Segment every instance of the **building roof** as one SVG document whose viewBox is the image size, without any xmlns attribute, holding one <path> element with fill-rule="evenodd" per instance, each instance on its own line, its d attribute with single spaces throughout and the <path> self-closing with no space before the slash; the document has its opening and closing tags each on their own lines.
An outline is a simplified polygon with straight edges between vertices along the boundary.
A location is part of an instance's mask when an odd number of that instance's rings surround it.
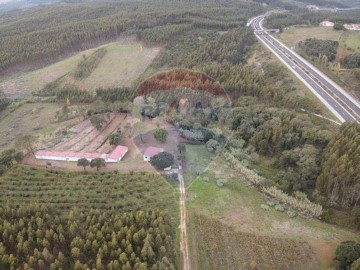
<svg viewBox="0 0 360 270">
<path fill-rule="evenodd" d="M 164 149 L 162 148 L 152 147 L 148 147 L 145 151 L 144 155 L 151 157 L 152 157 L 162 152 L 164 152 Z"/>
<path fill-rule="evenodd" d="M 107 158 L 117 160 L 123 156 L 128 152 L 128 147 L 120 145 L 118 145 L 107 157 Z"/>
<path fill-rule="evenodd" d="M 40 150 L 40 151 L 35 152 L 35 156 L 44 156 L 53 157 L 72 158 L 79 158 L 77 159 L 84 158 L 88 158 L 90 159 L 99 158 L 103 155 L 99 153 L 89 153 L 75 152 L 67 151 L 63 152 L 53 151 Z"/>
</svg>

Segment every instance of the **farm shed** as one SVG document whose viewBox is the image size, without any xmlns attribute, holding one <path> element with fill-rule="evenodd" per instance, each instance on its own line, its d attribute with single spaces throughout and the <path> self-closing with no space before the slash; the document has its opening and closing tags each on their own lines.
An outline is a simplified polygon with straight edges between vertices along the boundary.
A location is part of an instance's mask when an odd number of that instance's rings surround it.
<svg viewBox="0 0 360 270">
<path fill-rule="evenodd" d="M 153 147 L 149 147 L 145 150 L 144 155 L 144 161 L 150 161 L 151 158 L 156 155 L 162 152 L 164 152 L 164 149 L 162 148 Z"/>
<path fill-rule="evenodd" d="M 128 147 L 124 146 L 118 145 L 110 154 L 106 155 L 105 160 L 107 162 L 117 162 L 121 160 L 128 151 Z"/>
<path fill-rule="evenodd" d="M 52 160 L 57 161 L 72 161 L 76 162 L 80 159 L 85 158 L 90 161 L 93 159 L 98 158 L 102 158 L 107 162 L 119 162 L 128 151 L 128 147 L 119 145 L 109 154 L 94 153 L 82 152 L 73 152 L 69 151 L 63 152 L 53 151 L 49 151 L 43 150 L 35 152 L 35 155 L 36 159 Z"/>
</svg>

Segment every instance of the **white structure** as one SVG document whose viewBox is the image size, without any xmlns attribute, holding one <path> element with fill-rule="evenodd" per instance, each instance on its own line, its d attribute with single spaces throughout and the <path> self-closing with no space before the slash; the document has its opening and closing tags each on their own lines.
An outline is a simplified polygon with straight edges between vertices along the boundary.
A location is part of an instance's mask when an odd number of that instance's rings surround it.
<svg viewBox="0 0 360 270">
<path fill-rule="evenodd" d="M 153 147 L 149 147 L 145 150 L 144 155 L 144 161 L 150 161 L 152 157 L 162 152 L 164 152 L 164 149 L 162 148 Z"/>
<path fill-rule="evenodd" d="M 125 155 L 128 151 L 128 147 L 124 146 L 118 145 L 110 154 L 106 155 L 105 160 L 107 162 L 119 162 Z"/>
<path fill-rule="evenodd" d="M 344 24 L 344 28 L 348 30 L 356 31 L 360 31 L 360 24 Z"/>
<path fill-rule="evenodd" d="M 334 25 L 334 23 L 330 21 L 322 21 L 321 23 L 320 21 L 320 26 L 325 27 L 333 27 Z"/>
<path fill-rule="evenodd" d="M 121 160 L 128 151 L 128 147 L 119 145 L 109 154 L 94 153 L 90 153 L 84 152 L 86 153 L 78 152 L 73 152 L 69 151 L 65 152 L 49 151 L 43 150 L 35 152 L 35 155 L 36 159 L 50 160 L 59 161 L 72 161 L 76 162 L 80 159 L 85 158 L 89 161 L 96 158 L 101 158 L 105 160 L 105 162 L 117 162 Z"/>
</svg>

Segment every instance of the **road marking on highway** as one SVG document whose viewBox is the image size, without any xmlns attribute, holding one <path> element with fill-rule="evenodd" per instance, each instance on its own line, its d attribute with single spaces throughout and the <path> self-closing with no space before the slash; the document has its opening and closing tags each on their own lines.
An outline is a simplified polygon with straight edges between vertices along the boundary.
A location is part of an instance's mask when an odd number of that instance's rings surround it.
<svg viewBox="0 0 360 270">
<path fill-rule="evenodd" d="M 341 122 L 345 122 L 345 119 L 340 116 L 339 112 L 334 109 L 331 104 L 324 100 L 320 95 L 324 96 L 325 93 L 328 97 L 326 97 L 330 102 L 332 98 L 335 103 L 336 103 L 344 110 L 340 113 L 346 116 L 345 111 L 350 118 L 356 121 L 358 120 L 353 117 L 351 113 L 346 109 L 334 98 L 328 93 L 326 91 L 323 87 L 327 87 L 322 85 L 321 85 L 312 78 L 308 73 L 303 70 L 305 68 L 297 62 L 290 56 L 285 53 L 274 45 L 271 42 L 266 36 L 268 36 L 282 46 L 282 44 L 275 39 L 275 38 L 268 34 L 261 36 L 257 35 L 257 38 L 261 40 L 265 46 L 269 48 L 285 65 L 289 67 L 289 68 L 303 83 L 307 85 L 309 89 L 311 89 L 314 94 L 318 96 L 329 109 Z M 300 67 L 300 71 L 304 73 L 304 77 L 310 80 L 308 83 L 300 74 L 300 73 L 291 68 L 290 69 L 291 64 L 287 63 L 286 58 L 293 62 Z M 263 18 L 258 22 L 261 24 L 264 18 Z M 314 86 L 316 86 L 320 89 L 315 90 Z M 275 49 L 271 48 L 271 45 L 273 45 Z M 279 52 L 279 51 L 283 53 L 283 55 L 279 54 Z M 268 44 L 266 42 L 266 41 L 270 43 Z M 278 52 L 275 52 L 276 49 Z"/>
</svg>

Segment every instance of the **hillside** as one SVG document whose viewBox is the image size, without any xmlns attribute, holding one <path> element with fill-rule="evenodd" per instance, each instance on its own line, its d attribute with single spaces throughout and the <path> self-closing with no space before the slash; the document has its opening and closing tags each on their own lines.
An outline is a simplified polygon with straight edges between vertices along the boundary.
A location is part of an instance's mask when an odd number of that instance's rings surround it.
<svg viewBox="0 0 360 270">
<path fill-rule="evenodd" d="M 77 86 L 81 89 L 92 91 L 98 88 L 113 88 L 117 87 L 130 86 L 139 75 L 144 72 L 147 67 L 159 52 L 159 48 L 155 47 L 148 48 L 141 45 L 141 43 L 130 40 L 119 40 L 118 42 L 110 43 L 100 47 L 99 48 L 106 48 L 107 52 L 100 62 L 91 73 L 88 77 L 78 81 L 74 77 L 74 73 L 78 64 L 85 55 L 89 56 L 97 50 L 98 48 L 83 51 L 71 57 L 40 69 L 25 73 L 20 73 L 0 81 L 0 89 L 10 98 L 22 98 L 30 96 L 34 92 L 36 92 L 44 88 L 46 84 L 50 83 L 59 79 L 61 85 L 71 84 Z"/>
</svg>

